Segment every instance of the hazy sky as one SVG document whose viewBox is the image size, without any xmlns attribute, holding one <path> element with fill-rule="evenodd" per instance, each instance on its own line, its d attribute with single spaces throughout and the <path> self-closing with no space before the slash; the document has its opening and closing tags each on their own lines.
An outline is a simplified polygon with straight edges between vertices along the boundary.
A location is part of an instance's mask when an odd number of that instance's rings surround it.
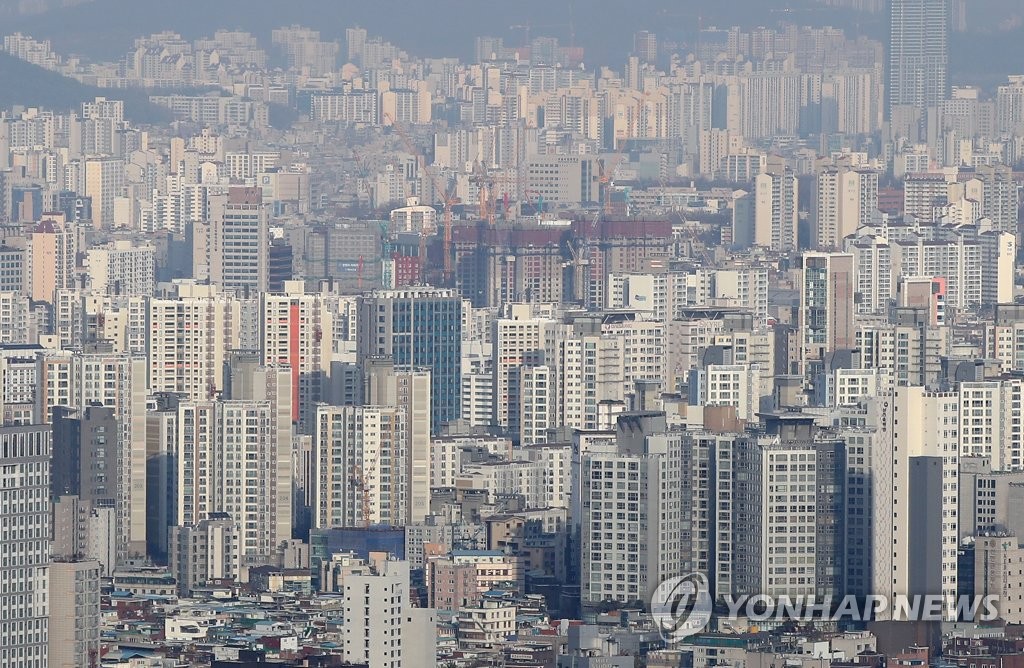
<svg viewBox="0 0 1024 668">
<path fill-rule="evenodd" d="M 50 38 L 59 53 L 77 53 L 93 58 L 114 59 L 123 56 L 136 36 L 170 28 L 190 39 L 210 34 L 217 28 L 238 28 L 252 31 L 269 46 L 270 29 L 293 22 L 316 27 L 328 39 L 342 38 L 346 27 L 358 24 L 419 56 L 454 56 L 471 58 L 475 35 L 501 35 L 512 45 L 522 42 L 523 30 L 511 30 L 512 25 L 531 23 L 533 35 L 555 35 L 568 44 L 571 17 L 577 44 L 586 48 L 587 62 L 618 66 L 631 47 L 632 32 L 643 29 L 656 31 L 659 38 L 686 43 L 699 25 L 740 26 L 775 25 L 781 21 L 813 25 L 833 25 L 882 40 L 886 34 L 884 16 L 829 8 L 818 0 L 459 0 L 181 0 L 166 2 L 149 0 L 93 0 L 80 5 L 22 17 L 5 16 L 3 33 L 21 30 L 38 38 Z M 1001 79 L 1007 74 L 1024 70 L 1024 0 L 968 0 L 970 34 L 953 36 L 953 74 Z M 0 0 L 0 10 L 18 5 L 19 0 Z M 69 0 L 36 0 L 56 6 Z"/>
</svg>

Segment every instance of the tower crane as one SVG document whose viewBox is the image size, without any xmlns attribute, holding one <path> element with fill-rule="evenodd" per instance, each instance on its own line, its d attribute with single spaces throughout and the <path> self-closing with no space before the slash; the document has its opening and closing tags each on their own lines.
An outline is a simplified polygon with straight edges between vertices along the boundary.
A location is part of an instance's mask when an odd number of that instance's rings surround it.
<svg viewBox="0 0 1024 668">
<path fill-rule="evenodd" d="M 625 152 L 617 152 L 606 167 L 603 159 L 599 160 L 598 164 L 599 168 L 599 181 L 601 188 L 604 214 L 609 215 L 612 213 L 611 190 L 615 172 L 622 161 L 625 157 Z"/>
<path fill-rule="evenodd" d="M 598 162 L 602 204 L 591 221 L 581 229 L 581 238 L 578 243 L 569 243 L 569 250 L 572 259 L 564 265 L 573 265 L 574 298 L 579 301 L 586 301 L 586 296 L 583 292 L 585 268 L 589 269 L 593 275 L 591 244 L 592 240 L 597 234 L 599 224 L 603 215 L 608 215 L 612 214 L 611 195 L 611 185 L 614 174 L 619 164 L 626 154 L 621 152 L 616 154 L 606 165 L 603 159 Z"/>
<path fill-rule="evenodd" d="M 412 143 L 403 126 L 389 113 L 384 113 L 385 118 L 390 120 L 392 126 L 398 133 L 408 151 L 417 158 L 418 163 L 423 163 L 423 169 L 429 177 L 435 193 L 442 197 L 443 207 L 443 276 L 445 284 L 449 284 L 452 276 L 452 206 L 459 201 L 448 188 L 441 188 L 436 175 L 426 167 L 424 158 Z M 421 281 L 424 276 L 426 261 L 426 242 L 424 229 L 420 237 L 420 267 Z"/>
<path fill-rule="evenodd" d="M 493 228 L 495 224 L 496 204 L 494 196 L 494 183 L 495 179 L 489 174 L 486 168 L 481 162 L 477 161 L 474 165 L 471 181 L 477 185 L 479 202 L 480 217 L 487 222 L 489 227 Z"/>
</svg>

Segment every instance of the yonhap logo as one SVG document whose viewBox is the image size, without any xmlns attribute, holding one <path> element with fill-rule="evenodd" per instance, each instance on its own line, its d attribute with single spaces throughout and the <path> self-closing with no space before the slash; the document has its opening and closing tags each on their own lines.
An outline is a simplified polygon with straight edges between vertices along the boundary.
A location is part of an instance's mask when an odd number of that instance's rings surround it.
<svg viewBox="0 0 1024 668">
<path fill-rule="evenodd" d="M 700 631 L 709 623 L 712 614 L 713 604 L 706 577 L 698 572 L 664 580 L 653 593 L 650 603 L 651 614 L 663 640 L 669 643 L 677 642 Z"/>
</svg>

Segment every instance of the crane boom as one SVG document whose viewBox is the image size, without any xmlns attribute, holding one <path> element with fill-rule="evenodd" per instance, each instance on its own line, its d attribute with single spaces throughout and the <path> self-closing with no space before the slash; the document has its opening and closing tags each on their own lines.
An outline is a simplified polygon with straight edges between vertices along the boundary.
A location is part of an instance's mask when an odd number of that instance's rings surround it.
<svg viewBox="0 0 1024 668">
<path fill-rule="evenodd" d="M 443 237 L 443 275 L 445 284 L 449 283 L 453 274 L 452 265 L 452 206 L 456 199 L 446 188 L 442 189 L 435 174 L 426 166 L 424 157 L 412 143 L 403 126 L 390 113 L 384 113 L 385 118 L 389 120 L 392 126 L 398 133 L 407 149 L 412 155 L 416 156 L 418 161 L 423 163 L 423 168 L 429 178 L 435 193 L 440 195 L 444 206 L 443 215 L 443 224 L 444 228 Z M 421 250 L 420 264 L 421 278 L 424 276 L 426 263 L 425 251 L 426 245 L 425 236 L 425 230 L 421 230 L 420 246 Z"/>
</svg>

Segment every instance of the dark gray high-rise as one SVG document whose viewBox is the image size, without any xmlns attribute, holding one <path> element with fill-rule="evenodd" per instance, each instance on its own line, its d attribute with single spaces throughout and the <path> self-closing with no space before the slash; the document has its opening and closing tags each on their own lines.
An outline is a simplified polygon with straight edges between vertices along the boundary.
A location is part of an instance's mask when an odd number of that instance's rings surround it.
<svg viewBox="0 0 1024 668">
<path fill-rule="evenodd" d="M 908 107 L 923 111 L 938 104 L 947 98 L 949 93 L 949 75 L 948 71 L 951 10 L 951 0 L 890 0 L 889 70 L 888 75 L 889 117 L 893 118 L 895 107 Z"/>
</svg>

